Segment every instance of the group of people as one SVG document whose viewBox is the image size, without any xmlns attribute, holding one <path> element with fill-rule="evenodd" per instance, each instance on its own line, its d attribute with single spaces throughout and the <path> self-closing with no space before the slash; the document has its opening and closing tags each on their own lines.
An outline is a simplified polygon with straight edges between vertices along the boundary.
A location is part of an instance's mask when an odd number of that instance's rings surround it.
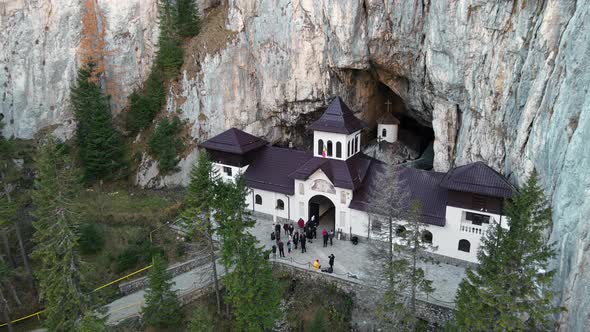
<svg viewBox="0 0 590 332">
<path fill-rule="evenodd" d="M 271 240 L 276 242 L 272 247 L 273 258 L 276 258 L 277 248 L 279 253 L 279 257 L 285 257 L 285 244 L 282 238 L 286 239 L 287 252 L 290 254 L 292 250 L 298 250 L 299 246 L 302 253 L 306 253 L 306 244 L 308 240 L 312 244 L 312 240 L 317 238 L 317 229 L 319 225 L 319 217 L 317 220 L 314 214 L 306 223 L 301 217 L 297 223 L 298 228 L 297 231 L 292 223 L 286 223 L 281 226 L 281 224 L 273 222 L 273 229 L 271 235 Z M 326 229 L 322 229 L 323 244 L 324 248 L 328 246 L 328 242 L 333 245 L 334 230 L 327 231 Z"/>
</svg>

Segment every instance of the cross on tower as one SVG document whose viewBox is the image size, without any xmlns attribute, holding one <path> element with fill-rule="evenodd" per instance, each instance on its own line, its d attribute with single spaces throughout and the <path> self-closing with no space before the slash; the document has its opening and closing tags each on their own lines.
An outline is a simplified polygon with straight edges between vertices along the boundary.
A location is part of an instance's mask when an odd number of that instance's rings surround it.
<svg viewBox="0 0 590 332">
<path fill-rule="evenodd" d="M 390 110 L 390 107 L 392 104 L 390 100 L 388 99 L 386 103 L 385 103 L 387 106 L 387 111 L 389 114 Z"/>
</svg>

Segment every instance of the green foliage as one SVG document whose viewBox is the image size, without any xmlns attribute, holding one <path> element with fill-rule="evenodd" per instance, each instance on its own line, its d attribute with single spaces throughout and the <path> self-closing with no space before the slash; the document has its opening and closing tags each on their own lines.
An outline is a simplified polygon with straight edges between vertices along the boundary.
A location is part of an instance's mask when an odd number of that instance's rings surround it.
<svg viewBox="0 0 590 332">
<path fill-rule="evenodd" d="M 236 183 L 219 183 L 217 192 L 215 220 L 220 224 L 218 232 L 222 240 L 221 258 L 224 266 L 234 266 L 234 271 L 225 277 L 225 282 L 227 293 L 226 298 L 233 308 L 237 330 L 267 330 L 271 328 L 280 313 L 279 306 L 281 295 L 279 285 L 272 275 L 272 268 L 267 258 L 270 253 L 257 245 L 259 241 L 247 230 L 254 226 L 254 222 L 246 205 L 245 200 L 248 194 L 248 189 L 243 178 L 239 178 Z"/>
<path fill-rule="evenodd" d="M 326 321 L 324 310 L 320 309 L 321 310 L 317 310 L 315 314 L 313 319 L 310 324 L 309 329 L 310 332 L 324 332 L 328 331 Z"/>
<path fill-rule="evenodd" d="M 157 255 L 154 258 L 153 268 L 151 268 L 148 276 L 149 282 L 149 287 L 146 291 L 145 298 L 145 305 L 142 309 L 143 318 L 148 326 L 156 328 L 177 328 L 181 325 L 183 317 L 180 307 L 180 303 L 175 293 L 172 289 L 173 282 L 171 282 L 171 276 L 166 269 L 166 264 L 161 256 Z"/>
<path fill-rule="evenodd" d="M 200 29 L 200 19 L 198 13 L 198 8 L 197 4 L 195 0 L 176 0 L 177 10 L 177 24 L 180 37 L 191 37 L 195 36 L 199 33 Z"/>
<path fill-rule="evenodd" d="M 86 255 L 91 254 L 97 253 L 103 249 L 105 242 L 104 236 L 103 235 L 95 224 L 85 224 L 80 227 L 80 237 L 79 241 L 80 249 L 81 253 Z"/>
<path fill-rule="evenodd" d="M 166 78 L 173 78 L 177 76 L 179 70 L 183 63 L 183 52 L 176 22 L 177 22 L 177 12 L 172 0 L 160 0 L 160 6 L 159 10 L 160 24 L 159 48 L 157 56 L 156 62 L 164 74 Z"/>
<path fill-rule="evenodd" d="M 211 213 L 215 205 L 215 195 L 217 191 L 217 185 L 219 178 L 218 172 L 214 168 L 205 151 L 201 151 L 197 162 L 191 170 L 190 176 L 190 180 L 185 201 L 186 208 L 182 213 L 182 217 L 188 229 L 193 233 L 198 231 L 204 233 L 208 236 L 212 236 L 213 230 L 210 220 Z"/>
<path fill-rule="evenodd" d="M 189 323 L 188 330 L 190 332 L 214 332 L 214 323 L 213 319 L 209 314 L 204 308 L 199 307 L 194 311 Z"/>
<path fill-rule="evenodd" d="M 456 325 L 460 331 L 523 331 L 552 330 L 556 327 L 552 317 L 562 310 L 553 305 L 553 292 L 549 290 L 555 272 L 548 270 L 548 263 L 555 253 L 553 245 L 547 244 L 546 234 L 551 224 L 551 213 L 543 193 L 537 182 L 537 174 L 533 173 L 523 188 L 507 205 L 505 210 L 510 229 L 505 229 L 498 224 L 492 225 L 484 237 L 478 254 L 479 264 L 476 270 L 467 270 L 467 278 L 461 282 L 457 295 Z"/>
<path fill-rule="evenodd" d="M 128 270 L 133 267 L 137 266 L 142 263 L 145 264 L 149 263 L 152 257 L 158 255 L 163 255 L 164 253 L 162 249 L 154 246 L 148 241 L 144 238 L 140 238 L 142 239 L 138 239 L 128 246 L 121 254 L 117 256 L 115 260 L 117 274 Z"/>
<path fill-rule="evenodd" d="M 39 268 L 37 275 L 39 282 L 41 297 L 45 300 L 47 320 L 45 322 L 47 328 L 52 331 L 58 330 L 63 331 L 72 330 L 82 313 L 89 309 L 87 296 L 83 294 L 82 288 L 84 280 L 81 270 L 81 261 L 77 251 L 78 239 L 76 230 L 79 223 L 78 217 L 73 200 L 78 194 L 80 186 L 79 181 L 80 177 L 72 162 L 55 143 L 52 137 L 49 137 L 40 150 L 37 163 L 38 176 L 35 182 L 36 188 L 33 193 L 34 215 L 36 219 L 33 224 L 35 231 L 33 238 L 36 246 L 32 257 L 38 261 Z"/>
<path fill-rule="evenodd" d="M 161 71 L 157 68 L 153 68 L 146 81 L 143 91 L 134 91 L 130 97 L 130 106 L 126 120 L 126 128 L 132 133 L 136 133 L 149 127 L 154 119 L 161 109 L 165 101 L 165 94 L 166 96 L 165 86 Z"/>
<path fill-rule="evenodd" d="M 84 168 L 84 176 L 87 181 L 92 181 L 98 179 L 112 179 L 124 164 L 123 160 L 124 154 L 122 142 L 119 134 L 113 127 L 110 107 L 107 98 L 102 92 L 100 86 L 91 79 L 94 64 L 89 64 L 79 69 L 76 83 L 71 92 L 71 97 L 75 118 L 77 122 L 76 137 L 80 159 Z"/>
<path fill-rule="evenodd" d="M 79 323 L 78 327 L 75 332 L 108 332 L 109 330 L 106 324 L 106 318 L 97 318 L 92 312 L 87 312 L 83 317 Z"/>
<path fill-rule="evenodd" d="M 181 121 L 176 117 L 174 117 L 171 122 L 169 119 L 165 118 L 161 120 L 149 141 L 149 152 L 158 162 L 158 166 L 161 173 L 168 173 L 176 170 L 179 161 L 178 156 L 184 149 L 184 145 L 182 141 L 178 136 L 180 130 L 182 125 Z"/>
</svg>

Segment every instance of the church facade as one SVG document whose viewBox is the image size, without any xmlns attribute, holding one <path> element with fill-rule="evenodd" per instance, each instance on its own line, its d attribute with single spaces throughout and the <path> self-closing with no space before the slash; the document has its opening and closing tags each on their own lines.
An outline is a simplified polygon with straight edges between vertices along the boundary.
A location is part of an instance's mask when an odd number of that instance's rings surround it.
<svg viewBox="0 0 590 332">
<path fill-rule="evenodd" d="M 314 139 L 313 151 L 302 151 L 273 146 L 264 140 L 234 128 L 228 130 L 202 143 L 200 148 L 205 148 L 222 178 L 227 181 L 233 181 L 238 174 L 242 174 L 251 191 L 246 203 L 254 211 L 267 214 L 281 222 L 295 222 L 300 218 L 307 220 L 314 216 L 320 219 L 320 228 L 332 229 L 343 238 L 358 236 L 361 240 L 371 238 L 371 233 L 379 230 L 381 226 L 379 218 L 368 213 L 369 198 L 376 181 L 375 176 L 385 165 L 361 152 L 361 131 L 368 126 L 356 117 L 340 97 L 336 97 L 318 120 L 311 125 Z M 419 200 L 422 205 L 421 219 L 428 228 L 422 237 L 437 247 L 436 254 L 475 263 L 481 238 L 489 226 L 499 223 L 506 228 L 507 223 L 502 211 L 503 201 L 511 197 L 514 189 L 503 176 L 481 162 L 477 162 L 452 169 L 445 173 L 400 167 L 398 171 L 400 182 L 408 192 L 411 200 Z M 396 234 L 403 236 L 405 222 L 400 220 Z"/>
</svg>

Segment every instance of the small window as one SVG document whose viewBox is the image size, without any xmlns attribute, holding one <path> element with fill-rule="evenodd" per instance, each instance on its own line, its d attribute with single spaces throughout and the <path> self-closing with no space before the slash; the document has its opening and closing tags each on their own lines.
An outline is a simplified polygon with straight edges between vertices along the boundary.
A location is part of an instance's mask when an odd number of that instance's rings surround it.
<svg viewBox="0 0 590 332">
<path fill-rule="evenodd" d="M 432 244 L 433 242 L 433 236 L 431 232 L 426 230 L 425 230 L 422 235 L 422 241 L 425 243 Z"/>
<path fill-rule="evenodd" d="M 351 141 L 348 141 L 348 156 L 351 156 L 352 155 L 351 146 Z"/>
<path fill-rule="evenodd" d="M 231 167 L 224 166 L 223 169 L 223 171 L 226 175 L 231 177 L 232 175 L 232 171 Z"/>
<path fill-rule="evenodd" d="M 341 158 L 342 156 L 342 146 L 341 142 L 337 142 L 336 145 L 336 156 L 337 158 Z"/>
<path fill-rule="evenodd" d="M 386 128 L 383 128 L 382 131 L 382 135 L 381 135 L 383 138 L 387 136 L 387 132 Z"/>
<path fill-rule="evenodd" d="M 405 227 L 400 225 L 400 226 L 397 227 L 395 231 L 396 236 L 401 237 L 405 237 L 406 233 L 406 229 Z"/>
<path fill-rule="evenodd" d="M 355 138 L 356 151 L 360 151 L 360 135 L 357 135 Z"/>
<path fill-rule="evenodd" d="M 260 195 L 256 195 L 255 198 L 255 204 L 260 205 L 262 205 L 262 199 Z"/>
<path fill-rule="evenodd" d="M 304 195 L 305 190 L 304 189 L 304 183 L 299 183 L 299 191 L 300 195 Z"/>
<path fill-rule="evenodd" d="M 373 220 L 371 224 L 371 230 L 374 232 L 381 232 L 382 228 L 382 222 L 379 220 Z"/>
<path fill-rule="evenodd" d="M 347 196 L 345 191 L 341 191 L 341 204 L 346 204 Z"/>
<path fill-rule="evenodd" d="M 319 157 L 320 156 L 323 154 L 324 144 L 323 140 L 320 139 L 318 142 L 318 149 L 317 153 Z"/>
<path fill-rule="evenodd" d="M 331 157 L 333 154 L 333 146 L 332 141 L 328 141 L 327 144 L 327 155 Z"/>
<path fill-rule="evenodd" d="M 279 210 L 284 210 L 284 202 L 280 199 L 277 200 L 276 209 Z"/>
<path fill-rule="evenodd" d="M 471 221 L 473 225 L 482 225 L 483 223 L 488 224 L 490 220 L 490 216 L 470 212 L 466 212 L 466 220 L 467 220 Z"/>
<path fill-rule="evenodd" d="M 458 250 L 461 251 L 466 252 L 470 252 L 470 243 L 469 241 L 465 239 L 461 239 L 458 244 Z"/>
</svg>

